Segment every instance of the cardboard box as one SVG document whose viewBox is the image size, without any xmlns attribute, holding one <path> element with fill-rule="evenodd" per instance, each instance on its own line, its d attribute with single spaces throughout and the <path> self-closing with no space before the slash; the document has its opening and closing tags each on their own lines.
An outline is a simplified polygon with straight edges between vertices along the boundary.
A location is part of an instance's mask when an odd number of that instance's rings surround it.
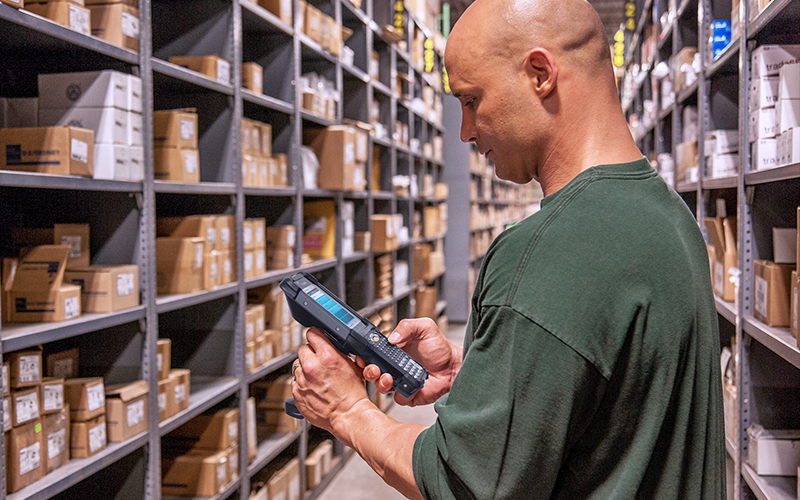
<svg viewBox="0 0 800 500">
<path fill-rule="evenodd" d="M 38 419 L 41 415 L 41 401 L 40 399 L 39 386 L 30 388 L 11 391 L 11 423 L 12 427 L 16 427 Z"/>
<path fill-rule="evenodd" d="M 304 202 L 303 207 L 304 226 L 303 243 L 303 252 L 316 259 L 335 258 L 335 236 L 336 216 L 335 203 L 332 199 L 313 202 Z"/>
<path fill-rule="evenodd" d="M 100 144 L 96 143 L 94 146 L 94 155 L 95 161 L 94 178 L 98 179 L 128 181 L 131 179 L 130 146 L 117 144 Z"/>
<path fill-rule="evenodd" d="M 225 85 L 230 85 L 231 81 L 231 63 L 228 61 L 216 55 L 210 55 L 206 56 L 174 56 L 169 58 L 169 62 L 196 72 L 200 73 Z"/>
<path fill-rule="evenodd" d="M 65 271 L 65 281 L 81 287 L 81 303 L 83 312 L 98 313 L 105 313 L 127 309 L 138 306 L 140 302 L 139 293 L 139 270 L 137 265 L 125 265 L 121 266 L 99 266 L 75 267 Z"/>
<path fill-rule="evenodd" d="M 791 283 L 792 287 L 791 292 L 791 315 L 790 332 L 793 337 L 798 338 L 798 319 L 800 316 L 800 282 L 798 282 L 798 276 L 797 271 L 793 271 L 791 277 Z"/>
<path fill-rule="evenodd" d="M 402 225 L 402 215 L 397 214 L 389 215 L 376 214 L 371 217 L 372 223 L 372 251 L 377 252 L 382 252 L 394 250 L 398 247 L 397 232 L 398 220 Z"/>
<path fill-rule="evenodd" d="M 8 379 L 8 388 L 20 389 L 18 388 L 36 387 L 42 380 L 42 346 L 37 346 L 28 349 L 12 352 L 5 355 L 4 366 L 8 365 L 9 374 Z M 7 389 L 4 394 L 8 393 Z"/>
<path fill-rule="evenodd" d="M 736 217 L 718 218 L 703 218 L 716 253 L 713 284 L 714 292 L 724 300 L 729 302 L 735 300 L 735 288 L 730 279 L 731 270 L 738 267 L 738 252 L 736 246 Z"/>
<path fill-rule="evenodd" d="M 266 228 L 266 247 L 277 248 L 294 249 L 296 242 L 296 234 L 294 226 L 288 225 L 281 226 L 270 226 Z"/>
<path fill-rule="evenodd" d="M 239 409 L 224 409 L 212 414 L 201 414 L 179 427 L 168 435 L 169 442 L 177 446 L 198 449 L 222 451 L 236 445 L 239 439 Z"/>
<path fill-rule="evenodd" d="M 778 99 L 779 85 L 779 76 L 761 76 L 763 77 L 751 79 L 748 108 L 750 112 L 759 109 L 771 107 L 775 106 Z"/>
<path fill-rule="evenodd" d="M 775 138 L 778 132 L 777 121 L 776 108 L 769 108 L 754 110 L 749 115 L 748 125 L 749 129 L 749 138 L 750 142 L 754 142 L 763 139 Z"/>
<path fill-rule="evenodd" d="M 249 397 L 246 401 L 246 435 L 248 451 L 248 458 L 249 462 L 253 461 L 257 455 L 257 441 L 256 418 L 256 406 L 254 397 Z"/>
<path fill-rule="evenodd" d="M 194 215 L 185 217 L 170 217 L 157 219 L 157 235 L 165 237 L 200 238 L 204 238 L 206 243 L 206 251 L 214 250 L 217 247 L 218 237 L 216 216 L 210 215 Z"/>
<path fill-rule="evenodd" d="M 166 147 L 156 146 L 154 149 L 154 175 L 156 180 L 195 183 L 200 182 L 199 161 L 199 151 L 195 149 L 185 149 L 174 147 Z"/>
<path fill-rule="evenodd" d="M 292 4 L 291 0 L 258 0 L 258 4 L 266 9 L 281 19 L 281 21 L 290 26 L 292 26 Z"/>
<path fill-rule="evenodd" d="M 24 0 L 0 0 L 0 3 L 6 4 L 16 8 L 20 8 L 24 7 Z"/>
<path fill-rule="evenodd" d="M 238 445 L 229 447 L 227 450 L 228 454 L 228 472 L 229 482 L 234 480 L 238 478 L 240 470 L 239 469 L 239 450 Z"/>
<path fill-rule="evenodd" d="M 755 318 L 771 326 L 790 327 L 790 313 L 789 302 L 791 290 L 791 275 L 794 265 L 788 264 L 776 264 L 772 261 L 760 260 L 754 260 L 754 291 L 753 306 Z"/>
<path fill-rule="evenodd" d="M 41 413 L 45 415 L 59 412 L 63 410 L 65 406 L 64 391 L 64 378 L 57 378 L 48 377 L 43 379 L 41 386 Z"/>
<path fill-rule="evenodd" d="M 49 19 L 70 29 L 77 32 L 88 36 L 91 35 L 91 24 L 90 20 L 91 14 L 87 8 L 64 2 L 51 2 L 43 4 L 26 4 L 25 9 L 33 13 Z"/>
<path fill-rule="evenodd" d="M 111 70 L 46 74 L 38 74 L 39 108 L 46 109 L 81 108 L 115 108 L 123 110 L 131 110 L 130 105 L 136 106 L 141 113 L 141 89 L 138 93 L 138 103 L 132 100 L 130 75 Z M 142 83 L 139 78 L 139 88 Z"/>
<path fill-rule="evenodd" d="M 202 238 L 161 237 L 156 239 L 156 260 L 158 287 L 158 294 L 180 294 L 197 292 L 204 288 L 204 259 L 206 240 Z"/>
<path fill-rule="evenodd" d="M 118 4 L 96 5 L 88 7 L 91 13 L 91 34 L 114 45 L 139 52 L 139 14 L 138 9 L 124 4 Z"/>
<path fill-rule="evenodd" d="M 781 134 L 786 133 L 791 129 L 800 127 L 800 99 L 780 99 L 776 105 L 776 134 L 780 133 Z"/>
<path fill-rule="evenodd" d="M 11 288 L 13 284 L 16 271 L 19 265 L 19 259 L 2 258 L 2 269 L 0 269 L 0 322 L 4 324 L 11 322 L 11 317 L 12 303 L 10 299 L 11 292 Z"/>
<path fill-rule="evenodd" d="M 148 403 L 147 398 L 149 391 L 146 381 L 138 381 L 133 383 L 112 385 L 105 388 L 106 402 L 106 411 L 108 431 L 108 442 L 123 442 L 148 429 Z"/>
<path fill-rule="evenodd" d="M 54 224 L 54 245 L 64 245 L 69 246 L 69 252 L 66 264 L 68 268 L 79 266 L 89 266 L 90 262 L 90 228 L 88 224 Z"/>
<path fill-rule="evenodd" d="M 288 499 L 288 471 L 281 469 L 272 474 L 268 481 L 266 488 L 268 492 L 267 498 L 272 499 Z"/>
<path fill-rule="evenodd" d="M 64 379 L 77 378 L 79 374 L 78 370 L 79 364 L 79 352 L 78 348 L 71 349 L 47 355 L 46 360 L 46 369 L 47 377 L 64 378 Z"/>
<path fill-rule="evenodd" d="M 162 147 L 175 147 L 184 149 L 195 150 L 198 148 L 198 116 L 195 108 L 184 108 L 183 109 L 167 110 L 159 110 L 153 111 L 153 123 L 154 145 Z"/>
<path fill-rule="evenodd" d="M 3 396 L 8 396 L 10 393 L 10 382 L 9 378 L 10 364 L 7 360 L 2 365 L 2 382 Z"/>
<path fill-rule="evenodd" d="M 194 454 L 191 453 L 174 457 L 162 457 L 162 495 L 214 497 L 228 484 L 228 451 L 220 451 L 216 453 L 207 452 Z"/>
<path fill-rule="evenodd" d="M 39 127 L 64 126 L 70 126 L 93 130 L 95 143 L 127 145 L 128 141 L 128 115 L 127 111 L 115 108 L 82 108 L 75 107 L 58 109 L 44 108 L 39 108 L 38 123 Z"/>
<path fill-rule="evenodd" d="M 253 62 L 247 62 L 242 64 L 242 87 L 259 94 L 263 94 L 263 67 L 257 63 Z"/>
<path fill-rule="evenodd" d="M 61 285 L 58 289 L 40 290 L 10 291 L 9 301 L 14 307 L 10 312 L 10 321 L 17 323 L 57 322 L 80 317 L 80 287 L 72 285 Z"/>
<path fill-rule="evenodd" d="M 71 421 L 75 422 L 80 421 L 87 421 L 95 418 L 100 415 L 104 415 L 106 410 L 106 405 L 103 379 L 99 377 L 84 378 L 68 379 L 64 381 L 64 389 L 66 401 L 70 408 Z"/>
<path fill-rule="evenodd" d="M 34 127 L 38 127 L 38 98 L 5 98 L 0 98 L 0 128 L 11 128 Z"/>
<path fill-rule="evenodd" d="M 190 370 L 186 369 L 172 369 L 170 372 L 170 378 L 174 380 L 174 390 L 172 394 L 172 400 L 175 411 L 176 414 L 188 408 L 189 404 L 190 388 Z"/>
<path fill-rule="evenodd" d="M 245 354 L 245 361 L 246 373 L 252 373 L 255 369 L 257 367 L 255 359 L 256 353 L 256 340 L 246 341 Z"/>
<path fill-rule="evenodd" d="M 70 456 L 73 458 L 87 458 L 105 449 L 107 445 L 106 420 L 104 415 L 100 415 L 90 420 L 84 421 L 72 421 L 71 425 L 70 448 Z"/>
<path fill-rule="evenodd" d="M 45 469 L 47 474 L 68 463 L 70 458 L 70 430 L 69 407 L 66 406 L 56 413 L 49 414 L 43 417 L 43 429 L 44 437 L 43 442 L 46 450 Z"/>
<path fill-rule="evenodd" d="M 231 283 L 237 280 L 237 272 L 235 254 L 233 251 L 223 251 L 220 253 L 221 269 L 222 273 L 220 281 L 220 285 Z"/>
<path fill-rule="evenodd" d="M 796 63 L 800 61 L 800 45 L 761 45 L 751 52 L 751 72 L 754 79 L 766 76 L 774 76 L 779 75 L 780 69 L 786 64 Z"/>
<path fill-rule="evenodd" d="M 777 148 L 777 140 L 773 138 L 771 139 L 760 139 L 753 142 L 751 163 L 756 170 L 760 170 L 777 167 L 779 163 Z"/>
<path fill-rule="evenodd" d="M 798 233 L 796 228 L 773 228 L 773 261 L 778 264 L 795 264 L 797 261 L 797 245 Z"/>
<path fill-rule="evenodd" d="M 144 151 L 142 146 L 130 146 L 129 149 L 130 173 L 130 181 L 142 181 L 144 178 Z"/>
<path fill-rule="evenodd" d="M 283 469 L 287 474 L 287 480 L 288 500 L 301 500 L 303 491 L 301 487 L 300 476 L 300 462 L 298 457 L 295 457 L 286 464 Z"/>
<path fill-rule="evenodd" d="M 141 115 L 143 110 L 142 105 L 142 81 L 140 77 L 132 75 L 126 75 L 128 83 L 127 102 L 126 110 Z M 138 1 L 134 0 L 134 7 L 138 10 Z M 112 1 L 110 2 L 103 2 L 106 3 L 118 3 Z M 143 141 L 142 143 L 138 145 L 143 145 Z"/>
<path fill-rule="evenodd" d="M 435 312 L 437 299 L 438 295 L 436 287 L 430 287 L 424 286 L 419 288 L 415 291 L 416 307 L 416 317 L 427 317 L 435 320 L 436 318 Z"/>
<path fill-rule="evenodd" d="M 798 465 L 800 461 L 800 430 L 768 430 L 759 425 L 753 424 L 747 430 L 750 441 L 747 462 L 759 476 L 787 476 L 796 474 Z"/>
<path fill-rule="evenodd" d="M 275 270 L 290 269 L 295 267 L 294 258 L 294 249 L 276 248 L 270 247 L 266 252 L 266 270 Z"/>
<path fill-rule="evenodd" d="M 6 435 L 8 440 L 7 447 L 6 467 L 7 483 L 7 492 L 12 493 L 18 491 L 42 478 L 45 473 L 45 446 L 41 420 L 37 419 L 25 425 L 13 429 Z"/>
<path fill-rule="evenodd" d="M 0 130 L 0 151 L 5 151 L 5 155 L 0 154 L 0 169 L 66 175 L 74 175 L 92 177 L 94 172 L 93 153 L 94 136 L 91 130 L 67 126 L 45 127 L 5 129 Z"/>
<path fill-rule="evenodd" d="M 320 189 L 357 191 L 365 189 L 366 185 L 364 164 L 356 161 L 356 134 L 361 135 L 353 127 L 342 125 L 338 125 L 320 129 L 309 129 L 305 131 L 306 138 L 315 152 L 320 162 L 318 174 L 318 185 Z"/>
<path fill-rule="evenodd" d="M 326 440 L 321 443 L 309 454 L 305 461 L 307 486 L 307 490 L 312 490 L 321 483 L 322 478 L 330 471 L 330 465 L 333 449 L 332 440 Z"/>
<path fill-rule="evenodd" d="M 780 68 L 778 80 L 778 98 L 781 100 L 796 100 L 800 99 L 800 64 L 796 63 L 791 64 L 786 64 Z"/>
<path fill-rule="evenodd" d="M 235 216 L 231 215 L 219 215 L 215 217 L 218 239 L 214 249 L 218 251 L 231 250 L 235 250 Z"/>
<path fill-rule="evenodd" d="M 159 411 L 159 422 L 168 419 L 177 413 L 174 404 L 174 393 L 177 380 L 169 377 L 158 381 L 158 390 L 157 399 Z"/>
<path fill-rule="evenodd" d="M 157 362 L 158 380 L 160 381 L 168 379 L 171 368 L 171 340 L 169 339 L 162 338 L 157 340 Z"/>
<path fill-rule="evenodd" d="M 307 4 L 305 11 L 305 18 L 303 26 L 305 34 L 318 43 L 322 43 L 322 34 L 321 30 L 322 16 L 322 12 L 313 6 Z"/>
<path fill-rule="evenodd" d="M 354 251 L 361 252 L 371 251 L 371 233 L 368 231 L 364 232 L 355 232 L 353 237 L 353 241 Z"/>
</svg>

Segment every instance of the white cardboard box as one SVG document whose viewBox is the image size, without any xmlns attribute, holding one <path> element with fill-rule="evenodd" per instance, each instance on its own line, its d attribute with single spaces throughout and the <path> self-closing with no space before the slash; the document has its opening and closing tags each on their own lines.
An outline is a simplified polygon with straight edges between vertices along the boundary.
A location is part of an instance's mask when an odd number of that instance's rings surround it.
<svg viewBox="0 0 800 500">
<path fill-rule="evenodd" d="M 751 163 L 754 169 L 761 170 L 775 167 L 779 165 L 777 153 L 777 139 L 759 139 L 753 143 Z"/>
<path fill-rule="evenodd" d="M 791 64 L 786 64 L 779 69 L 778 99 L 800 99 L 800 63 L 795 63 Z"/>
<path fill-rule="evenodd" d="M 785 64 L 790 63 L 794 63 L 800 61 L 800 45 L 763 45 L 758 47 L 752 52 L 751 59 L 751 70 L 753 78 L 764 76 L 771 76 L 778 75 L 781 67 Z"/>
<path fill-rule="evenodd" d="M 110 144 L 100 144 L 96 143 L 94 146 L 94 179 L 118 180 L 127 181 L 131 179 L 130 170 L 130 149 L 128 145 Z"/>
<path fill-rule="evenodd" d="M 716 155 L 735 153 L 739 152 L 739 135 L 738 130 L 715 130 L 706 133 L 705 140 L 704 151 L 705 157 L 710 157 Z"/>
<path fill-rule="evenodd" d="M 732 153 L 730 154 L 726 154 L 714 155 L 706 160 L 707 172 L 707 176 L 711 178 L 720 178 L 738 175 L 740 164 L 740 155 L 737 153 Z"/>
<path fill-rule="evenodd" d="M 800 99 L 780 99 L 776 105 L 776 133 L 782 133 L 786 132 L 790 129 L 800 127 Z"/>
<path fill-rule="evenodd" d="M 0 98 L 0 128 L 13 128 L 38 127 L 38 98 L 33 98 Z"/>
<path fill-rule="evenodd" d="M 756 110 L 750 113 L 748 122 L 749 128 L 749 141 L 754 142 L 760 139 L 774 138 L 777 133 L 776 108 L 768 108 Z"/>
<path fill-rule="evenodd" d="M 779 76 L 763 76 L 759 78 L 753 78 L 750 86 L 749 103 L 749 111 L 751 112 L 757 109 L 771 107 L 776 104 L 778 98 Z"/>
<path fill-rule="evenodd" d="M 121 144 L 126 145 L 128 140 L 128 112 L 117 108 L 108 107 L 100 108 L 82 108 L 75 107 L 61 109 L 49 108 L 39 109 L 39 126 L 59 126 L 66 125 L 94 130 L 95 143 Z"/>
<path fill-rule="evenodd" d="M 142 181 L 144 176 L 144 152 L 143 147 L 139 146 L 129 146 L 130 166 L 130 181 Z"/>
<path fill-rule="evenodd" d="M 105 71 L 47 74 L 38 74 L 39 100 L 39 109 L 60 109 L 74 107 L 113 107 L 123 110 L 127 110 L 129 101 L 128 75 L 110 70 Z"/>
<path fill-rule="evenodd" d="M 127 140 L 126 144 L 132 146 L 143 146 L 143 118 L 141 112 L 128 111 L 127 114 L 128 121 L 127 134 Z"/>
<path fill-rule="evenodd" d="M 800 126 L 789 130 L 779 136 L 778 152 L 780 164 L 785 165 L 797 163 L 800 163 Z"/>
<path fill-rule="evenodd" d="M 142 113 L 142 83 L 141 78 L 131 75 L 127 75 L 128 83 L 128 98 L 126 110 L 135 112 Z"/>
<path fill-rule="evenodd" d="M 775 476 L 790 476 L 795 474 L 800 463 L 800 430 L 767 430 L 759 425 L 753 425 L 747 429 L 750 440 L 747 462 L 758 475 Z"/>
</svg>

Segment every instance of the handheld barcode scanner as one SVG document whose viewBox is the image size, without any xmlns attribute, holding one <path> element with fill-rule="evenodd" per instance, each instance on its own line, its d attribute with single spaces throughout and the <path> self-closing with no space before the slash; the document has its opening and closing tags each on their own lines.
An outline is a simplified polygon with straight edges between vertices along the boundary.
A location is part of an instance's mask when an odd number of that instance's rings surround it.
<svg viewBox="0 0 800 500">
<path fill-rule="evenodd" d="M 373 323 L 364 318 L 320 284 L 311 274 L 301 271 L 281 281 L 280 287 L 284 291 L 292 317 L 305 327 L 315 327 L 325 332 L 333 345 L 343 354 L 359 356 L 369 364 L 376 364 L 382 373 L 389 373 L 394 379 L 393 389 L 406 398 L 410 397 L 423 387 L 429 373 L 424 367 L 401 349 L 388 341 Z M 293 397 L 285 401 L 285 409 L 287 414 L 296 418 L 303 418 L 294 404 Z"/>
</svg>

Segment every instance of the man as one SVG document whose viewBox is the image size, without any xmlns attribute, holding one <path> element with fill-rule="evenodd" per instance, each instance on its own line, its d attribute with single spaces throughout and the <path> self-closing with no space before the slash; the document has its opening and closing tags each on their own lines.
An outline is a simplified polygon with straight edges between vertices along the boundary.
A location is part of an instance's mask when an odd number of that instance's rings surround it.
<svg viewBox="0 0 800 500">
<path fill-rule="evenodd" d="M 391 390 L 391 378 L 370 365 L 363 370 L 336 352 L 319 331 L 309 331 L 309 345 L 301 347 L 293 387 L 296 404 L 312 424 L 325 428 L 360 454 L 385 481 L 410 498 L 445 499 L 719 499 L 725 497 L 725 468 L 718 330 L 705 245 L 695 221 L 682 200 L 664 184 L 634 144 L 618 101 L 605 33 L 597 14 L 585 0 L 476 0 L 461 17 L 448 40 L 445 61 L 453 93 L 462 103 L 461 137 L 493 161 L 499 177 L 521 183 L 537 178 L 545 194 L 540 211 L 499 236 L 486 255 L 476 286 L 463 351 L 445 339 L 430 320 L 403 320 L 389 339 L 426 365 L 432 376 L 410 402 L 394 396 L 400 404 L 436 403 L 438 419 L 431 428 L 395 422 L 367 400 L 361 379 L 376 380 L 381 391 Z"/>
</svg>

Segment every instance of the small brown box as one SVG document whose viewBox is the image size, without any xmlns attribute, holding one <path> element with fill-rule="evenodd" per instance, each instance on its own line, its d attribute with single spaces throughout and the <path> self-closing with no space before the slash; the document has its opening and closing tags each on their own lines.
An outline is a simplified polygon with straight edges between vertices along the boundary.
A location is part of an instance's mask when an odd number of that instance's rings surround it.
<svg viewBox="0 0 800 500">
<path fill-rule="evenodd" d="M 435 320 L 435 312 L 437 297 L 437 289 L 434 287 L 426 287 L 424 286 L 417 289 L 415 294 L 416 302 L 416 317 L 427 317 Z"/>
<path fill-rule="evenodd" d="M 20 388 L 36 386 L 42 381 L 42 346 L 35 347 L 10 353 L 5 356 L 9 367 L 9 388 Z"/>
<path fill-rule="evenodd" d="M 70 456 L 70 428 L 69 407 L 67 405 L 58 412 L 46 415 L 43 419 L 44 425 L 44 439 L 46 454 L 46 473 L 49 473 L 69 462 Z"/>
<path fill-rule="evenodd" d="M 43 415 L 60 412 L 65 408 L 64 389 L 64 378 L 53 378 L 47 377 L 43 379 L 41 386 L 41 396 L 40 398 Z"/>
<path fill-rule="evenodd" d="M 94 173 L 94 134 L 93 130 L 67 126 L 19 128 L 0 129 L 0 151 L 17 148 L 22 156 L 9 162 L 9 155 L 5 154 L 0 155 L 0 169 L 9 170 L 92 177 Z"/>
<path fill-rule="evenodd" d="M 246 426 L 247 436 L 248 458 L 251 463 L 257 455 L 257 442 L 256 419 L 256 406 L 254 397 L 249 397 L 246 402 Z"/>
<path fill-rule="evenodd" d="M 239 450 L 238 445 L 233 445 L 227 449 L 228 455 L 228 472 L 229 482 L 239 477 Z"/>
<path fill-rule="evenodd" d="M 202 238 L 163 237 L 156 239 L 156 260 L 158 287 L 158 293 L 162 294 L 191 293 L 202 290 L 204 286 L 204 260 L 206 240 Z"/>
<path fill-rule="evenodd" d="M 65 281 L 81 287 L 81 304 L 83 312 L 94 313 L 107 313 L 139 306 L 139 268 L 135 265 L 123 265 L 121 266 L 94 266 L 69 268 L 65 273 Z"/>
<path fill-rule="evenodd" d="M 148 426 L 148 405 L 147 396 L 149 392 L 146 381 L 138 381 L 127 384 L 120 384 L 106 387 L 106 408 L 108 431 L 108 441 L 113 442 L 123 442 L 138 434 L 147 430 Z"/>
<path fill-rule="evenodd" d="M 107 444 L 106 424 L 105 415 L 100 415 L 90 420 L 84 421 L 72 421 L 71 427 L 70 446 L 70 454 L 72 458 L 87 458 L 105 449 Z"/>
<path fill-rule="evenodd" d="M 203 414 L 199 415 L 169 434 L 169 439 L 179 446 L 184 444 L 188 448 L 220 451 L 225 450 L 239 442 L 239 409 L 225 409 L 212 414 Z"/>
<path fill-rule="evenodd" d="M 255 360 L 256 352 L 256 341 L 247 341 L 246 344 L 245 358 L 246 370 L 247 373 L 252 373 L 255 369 L 257 365 Z"/>
<path fill-rule="evenodd" d="M 137 8 L 120 3 L 111 3 L 113 4 L 93 5 L 88 7 L 91 13 L 91 29 L 92 35 L 107 41 L 111 44 L 138 52 L 139 48 L 139 12 Z"/>
<path fill-rule="evenodd" d="M 281 19 L 281 21 L 290 26 L 292 26 L 292 0 L 259 0 L 258 3 L 263 7 Z"/>
<path fill-rule="evenodd" d="M 41 402 L 39 392 L 39 386 L 20 390 L 13 390 L 11 394 L 11 421 L 12 427 L 16 427 L 38 419 L 41 415 Z"/>
<path fill-rule="evenodd" d="M 222 451 L 215 453 L 204 452 L 190 453 L 174 457 L 162 458 L 162 495 L 213 497 L 219 493 L 229 481 L 228 474 L 227 451 Z"/>
<path fill-rule="evenodd" d="M 300 474 L 300 461 L 298 457 L 295 457 L 288 462 L 283 468 L 287 473 L 288 500 L 299 500 L 302 498 L 303 490 L 301 487 Z"/>
<path fill-rule="evenodd" d="M 221 252 L 228 250 L 235 250 L 236 245 L 235 226 L 235 216 L 231 215 L 219 215 L 215 217 L 217 233 L 217 241 L 214 249 Z"/>
<path fill-rule="evenodd" d="M 172 393 L 172 401 L 176 413 L 183 411 L 189 406 L 190 386 L 190 370 L 186 369 L 171 369 L 169 377 L 175 381 L 174 390 Z"/>
<path fill-rule="evenodd" d="M 250 251 L 245 251 L 243 256 L 244 274 L 244 278 L 247 279 L 253 278 L 256 274 L 255 257 L 254 253 L 251 249 Z"/>
<path fill-rule="evenodd" d="M 176 379 L 169 377 L 158 381 L 158 393 L 157 397 L 159 412 L 159 422 L 169 418 L 175 415 L 176 411 L 174 407 L 174 394 Z"/>
<path fill-rule="evenodd" d="M 65 380 L 64 385 L 65 399 L 70 408 L 70 414 L 72 422 L 80 422 L 87 421 L 104 414 L 106 409 L 103 379 L 99 377 L 93 377 L 89 378 L 78 378 Z"/>
<path fill-rule="evenodd" d="M 156 180 L 172 181 L 176 182 L 195 183 L 200 183 L 200 172 L 199 153 L 197 149 L 182 148 L 176 147 L 164 147 L 156 145 L 154 149 L 154 176 Z"/>
<path fill-rule="evenodd" d="M 794 264 L 776 264 L 770 261 L 762 260 L 754 260 L 754 287 L 753 308 L 755 318 L 765 323 L 769 326 L 781 326 L 786 327 L 790 326 L 790 310 L 789 303 L 791 291 L 791 273 L 795 266 Z"/>
<path fill-rule="evenodd" d="M 276 248 L 271 248 L 267 251 L 266 266 L 268 270 L 274 270 L 289 269 L 294 267 L 294 249 Z"/>
<path fill-rule="evenodd" d="M 371 250 L 371 233 L 368 231 L 364 232 L 354 232 L 354 250 L 362 252 L 369 251 Z"/>
<path fill-rule="evenodd" d="M 288 472 L 284 469 L 280 469 L 271 476 L 267 483 L 268 498 L 273 499 L 288 498 Z"/>
<path fill-rule="evenodd" d="M 79 352 L 78 348 L 75 348 L 48 355 L 46 358 L 47 371 L 47 376 L 51 377 L 67 379 L 78 377 L 79 357 Z"/>
<path fill-rule="evenodd" d="M 168 379 L 171 368 L 171 339 L 158 339 L 157 344 L 157 360 L 158 380 L 160 381 Z"/>
<path fill-rule="evenodd" d="M 251 223 L 253 232 L 253 248 L 265 248 L 267 244 L 267 235 L 266 222 L 264 218 L 252 218 L 254 219 L 249 219 Z"/>
<path fill-rule="evenodd" d="M 263 94 L 263 67 L 255 62 L 242 63 L 242 84 L 243 88 L 247 89 L 259 94 Z"/>
<path fill-rule="evenodd" d="M 169 58 L 169 62 L 188 69 L 202 74 L 224 85 L 230 85 L 231 79 L 231 63 L 228 61 L 216 55 L 209 55 L 205 56 L 174 56 Z"/>
<path fill-rule="evenodd" d="M 174 147 L 192 150 L 198 149 L 198 116 L 195 108 L 185 108 L 184 109 L 168 110 L 159 110 L 153 111 L 153 123 L 154 145 L 157 147 Z"/>
<path fill-rule="evenodd" d="M 296 244 L 296 234 L 295 227 L 290 225 L 283 225 L 281 226 L 269 226 L 266 230 L 266 246 L 269 248 L 280 248 L 293 249 Z"/>
<path fill-rule="evenodd" d="M 85 35 L 91 35 L 91 12 L 86 8 L 66 2 L 51 2 L 38 4 L 30 3 L 26 3 L 25 9 L 33 13 L 49 19 L 55 22 Z"/>
<path fill-rule="evenodd" d="M 13 493 L 41 479 L 45 473 L 45 450 L 44 435 L 41 420 L 37 419 L 29 423 L 11 430 L 6 436 L 8 440 L 6 461 L 7 473 L 7 493 Z"/>
<path fill-rule="evenodd" d="M 70 247 L 67 264 L 67 268 L 89 266 L 90 262 L 90 226 L 87 224 L 54 224 L 54 245 L 66 245 Z"/>
</svg>

